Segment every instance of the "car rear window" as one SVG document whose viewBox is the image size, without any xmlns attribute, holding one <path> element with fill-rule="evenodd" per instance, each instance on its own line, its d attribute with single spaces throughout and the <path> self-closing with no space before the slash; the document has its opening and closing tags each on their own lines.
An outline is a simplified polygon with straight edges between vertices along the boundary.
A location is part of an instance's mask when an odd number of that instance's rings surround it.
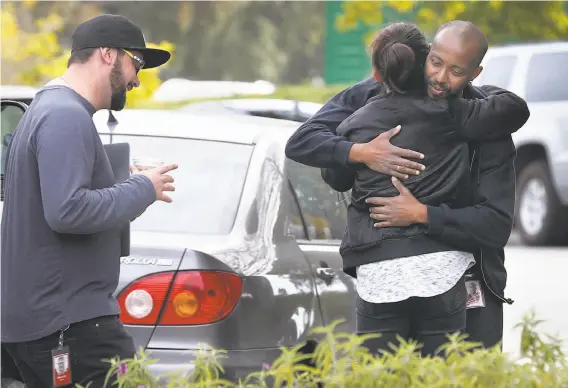
<svg viewBox="0 0 568 388">
<path fill-rule="evenodd" d="M 199 234 L 228 234 L 233 226 L 253 149 L 251 145 L 191 139 L 114 135 L 113 143 L 129 142 L 131 158 L 138 157 L 156 158 L 168 163 L 177 163 L 180 167 L 171 174 L 175 180 L 176 191 L 171 193 L 172 203 L 157 202 L 150 206 L 143 215 L 132 222 L 131 229 L 141 231 Z"/>
</svg>

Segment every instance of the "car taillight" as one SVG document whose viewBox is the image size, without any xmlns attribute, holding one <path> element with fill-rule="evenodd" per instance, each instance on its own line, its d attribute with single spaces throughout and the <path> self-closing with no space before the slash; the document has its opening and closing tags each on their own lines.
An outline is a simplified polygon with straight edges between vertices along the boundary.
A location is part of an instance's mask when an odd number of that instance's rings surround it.
<svg viewBox="0 0 568 388">
<path fill-rule="evenodd" d="M 175 275 L 174 271 L 158 273 L 139 279 L 127 287 L 120 295 L 118 300 L 121 311 L 120 318 L 123 323 L 128 324 L 151 325 L 156 324 L 162 307 Z"/>
<path fill-rule="evenodd" d="M 213 323 L 223 319 L 231 313 L 240 299 L 242 288 L 242 281 L 239 276 L 233 273 L 225 272 L 193 271 L 183 271 L 176 274 L 172 272 L 157 273 L 140 279 L 133 283 L 122 292 L 118 298 L 121 311 L 121 319 L 124 324 L 137 325 L 197 325 Z"/>
</svg>

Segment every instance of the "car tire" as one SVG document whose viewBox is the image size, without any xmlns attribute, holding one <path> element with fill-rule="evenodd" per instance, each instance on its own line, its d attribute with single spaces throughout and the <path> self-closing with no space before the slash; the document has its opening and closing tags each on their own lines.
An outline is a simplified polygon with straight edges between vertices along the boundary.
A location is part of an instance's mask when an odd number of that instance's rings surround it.
<svg viewBox="0 0 568 388">
<path fill-rule="evenodd" d="M 568 234 L 568 208 L 562 205 L 551 180 L 548 166 L 545 161 L 539 160 L 530 163 L 521 171 L 517 183 L 517 193 L 515 215 L 515 224 L 519 231 L 522 242 L 527 245 L 535 246 L 565 244 Z"/>
</svg>

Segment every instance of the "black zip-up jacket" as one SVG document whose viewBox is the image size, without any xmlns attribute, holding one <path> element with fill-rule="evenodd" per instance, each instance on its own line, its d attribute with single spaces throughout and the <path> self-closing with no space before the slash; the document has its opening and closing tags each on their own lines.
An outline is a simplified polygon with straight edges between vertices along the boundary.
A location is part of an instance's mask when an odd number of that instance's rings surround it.
<svg viewBox="0 0 568 388">
<path fill-rule="evenodd" d="M 467 206 L 453 209 L 446 205 L 428 206 L 428 235 L 457 249 L 475 252 L 477 263 L 475 269 L 493 294 L 504 302 L 513 303 L 504 297 L 507 275 L 504 265 L 504 247 L 508 240 L 512 229 L 515 197 L 515 179 L 514 160 L 516 152 L 511 136 L 507 136 L 487 142 L 468 142 L 470 157 L 470 179 L 463 182 L 471 185 L 469 190 L 464 188 L 462 197 Z M 382 86 L 370 77 L 342 91 L 322 107 L 316 114 L 300 127 L 289 140 L 286 149 L 286 156 L 300 163 L 321 168 L 324 180 L 337 191 L 346 191 L 352 188 L 355 174 L 348 164 L 348 157 L 352 142 L 336 134 L 337 127 L 348 117 L 381 91 Z M 484 98 L 487 94 L 481 89 L 468 86 L 463 91 L 463 98 Z"/>
<path fill-rule="evenodd" d="M 336 133 L 355 143 L 365 143 L 399 124 L 404 128 L 392 141 L 394 145 L 423 153 L 426 158 L 422 161 L 427 167 L 426 171 L 405 181 L 405 185 L 421 203 L 436 206 L 443 204 L 455 209 L 461 205 L 458 196 L 462 178 L 468 175 L 469 170 L 467 141 L 494 139 L 517 131 L 528 119 L 529 111 L 525 101 L 511 92 L 491 86 L 491 95 L 483 99 L 450 98 L 443 100 L 434 100 L 422 93 L 393 94 L 383 93 L 373 98 L 340 124 Z M 391 197 L 399 194 L 388 176 L 374 171 L 363 164 L 354 166 L 355 178 L 351 194 L 352 201 L 347 211 L 347 230 L 340 249 L 343 258 L 345 271 L 353 275 L 357 266 L 390 259 L 451 250 L 450 246 L 429 236 L 425 226 L 416 224 L 406 227 L 393 227 L 375 228 L 369 214 L 369 205 L 364 202 L 368 197 Z"/>
</svg>

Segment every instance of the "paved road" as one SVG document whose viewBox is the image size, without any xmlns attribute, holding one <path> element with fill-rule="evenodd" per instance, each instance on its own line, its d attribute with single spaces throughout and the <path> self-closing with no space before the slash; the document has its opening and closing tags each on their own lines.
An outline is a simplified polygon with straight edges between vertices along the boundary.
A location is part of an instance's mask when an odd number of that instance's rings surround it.
<svg viewBox="0 0 568 388">
<path fill-rule="evenodd" d="M 538 318 L 545 320 L 541 327 L 542 332 L 559 335 L 566 341 L 564 347 L 568 356 L 568 248 L 529 248 L 520 244 L 513 239 L 506 248 L 506 266 L 508 273 L 506 296 L 511 298 L 515 301 L 513 305 L 505 305 L 504 320 L 505 331 L 503 342 L 505 352 L 518 353 L 520 342 L 520 332 L 512 327 L 520 321 L 524 313 L 534 307 Z"/>
</svg>

